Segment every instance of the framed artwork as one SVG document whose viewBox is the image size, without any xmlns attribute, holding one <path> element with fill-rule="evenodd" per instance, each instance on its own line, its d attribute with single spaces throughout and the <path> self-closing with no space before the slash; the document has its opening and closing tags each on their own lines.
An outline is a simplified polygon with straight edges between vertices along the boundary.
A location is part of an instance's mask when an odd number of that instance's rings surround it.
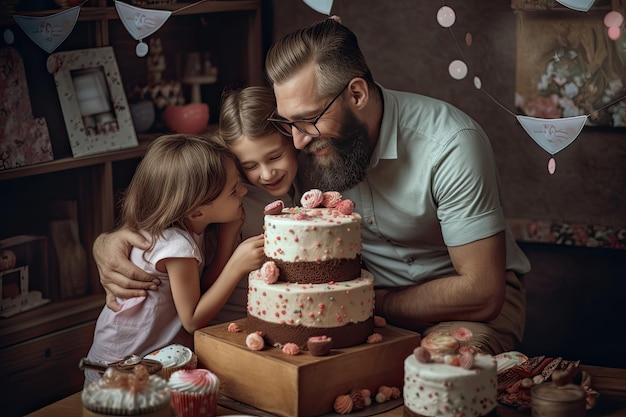
<svg viewBox="0 0 626 417">
<path fill-rule="evenodd" d="M 54 77 L 73 156 L 77 157 L 138 146 L 138 144 L 130 110 L 120 74 L 112 47 L 105 47 L 54 53 L 50 55 L 47 61 L 47 69 Z"/>
<path fill-rule="evenodd" d="M 42 117 L 33 116 L 24 64 L 22 58 L 17 50 L 11 47 L 0 48 L 0 170 L 15 168 L 50 161 L 54 158 L 46 120 Z"/>
<path fill-rule="evenodd" d="M 516 26 L 517 48 L 515 94 L 516 109 L 527 116 L 549 119 L 588 115 L 587 126 L 626 127 L 626 99 L 620 99 L 626 95 L 626 39 L 611 40 L 608 36 L 606 27 L 603 22 L 605 11 L 593 11 L 584 14 L 569 11 L 531 12 L 518 11 Z"/>
</svg>

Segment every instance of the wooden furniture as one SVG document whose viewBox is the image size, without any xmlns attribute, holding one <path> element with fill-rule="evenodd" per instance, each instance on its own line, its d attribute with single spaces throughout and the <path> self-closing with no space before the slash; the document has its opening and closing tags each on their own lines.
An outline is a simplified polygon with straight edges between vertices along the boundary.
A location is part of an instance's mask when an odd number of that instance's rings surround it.
<svg viewBox="0 0 626 417">
<path fill-rule="evenodd" d="M 581 367 L 591 374 L 594 386 L 601 393 L 596 407 L 587 412 L 587 417 L 621 417 L 626 415 L 626 370 L 622 369 L 588 366 Z M 55 403 L 27 415 L 26 417 L 82 417 L 82 405 L 79 391 Z M 499 417 L 530 417 L 530 410 L 520 411 L 499 405 L 497 410 Z M 383 417 L 403 417 L 403 405 L 392 410 L 377 415 Z M 222 407 L 218 407 L 218 415 L 241 415 L 241 412 Z"/>
<path fill-rule="evenodd" d="M 104 295 L 91 253 L 92 242 L 103 231 L 111 230 L 115 226 L 117 198 L 130 179 L 149 142 L 159 131 L 139 135 L 139 147 L 73 159 L 53 76 L 47 72 L 46 63 L 49 54 L 28 38 L 3 9 L 0 13 L 0 33 L 13 32 L 15 40 L 10 46 L 18 50 L 24 62 L 34 116 L 46 118 L 55 161 L 0 171 L 0 240 L 17 235 L 47 236 L 50 250 L 49 222 L 74 210 L 81 244 L 87 258 L 88 270 L 84 279 L 86 291 L 71 297 L 62 297 L 60 289 L 64 277 L 59 275 L 54 256 L 47 250 L 50 264 L 45 265 L 46 277 L 31 276 L 31 290 L 40 290 L 51 303 L 9 318 L 0 318 L 0 391 L 3 417 L 20 416 L 78 391 L 82 388 L 83 374 L 78 368 L 78 360 L 86 354 L 91 343 L 95 321 L 104 303 Z M 190 3 L 179 2 L 159 7 L 174 11 L 172 15 L 151 38 L 161 38 L 166 64 L 162 77 L 167 80 L 180 80 L 179 62 L 189 52 L 209 53 L 218 71 L 215 83 L 201 87 L 202 99 L 210 105 L 212 125 L 216 123 L 221 92 L 228 87 L 262 84 L 261 15 L 261 0 L 208 1 L 189 7 Z M 147 81 L 146 57 L 140 58 L 135 55 L 136 40 L 127 32 L 110 0 L 89 0 L 81 8 L 77 24 L 69 36 L 54 52 L 109 46 L 113 47 L 127 96 L 136 85 L 145 85 Z M 62 11 L 58 10 L 19 12 L 20 15 L 45 16 Z M 187 102 L 191 99 L 189 91 L 185 91 Z M 29 401 L 13 401 L 26 396 Z"/>
<path fill-rule="evenodd" d="M 394 359 L 408 357 L 420 343 L 420 334 L 389 325 L 374 330 L 383 337 L 381 343 L 366 343 L 342 349 L 336 349 L 328 356 L 314 356 L 307 352 L 292 356 L 284 354 L 280 349 L 265 349 L 261 352 L 251 351 L 246 344 L 246 337 L 250 332 L 245 318 L 234 322 L 240 328 L 240 332 L 229 332 L 226 325 L 218 324 L 194 331 L 194 351 L 198 358 L 199 367 L 209 369 L 219 377 L 221 385 L 220 393 L 235 400 L 276 415 L 310 417 L 325 414 L 332 405 L 338 393 L 347 393 L 354 387 L 355 381 L 359 381 L 359 388 L 367 388 L 373 393 L 382 385 L 401 388 L 404 378 L 404 365 L 402 360 Z M 258 384 L 267 379 L 267 375 L 272 375 L 272 383 Z M 240 378 L 241 370 L 245 370 L 246 378 Z"/>
</svg>

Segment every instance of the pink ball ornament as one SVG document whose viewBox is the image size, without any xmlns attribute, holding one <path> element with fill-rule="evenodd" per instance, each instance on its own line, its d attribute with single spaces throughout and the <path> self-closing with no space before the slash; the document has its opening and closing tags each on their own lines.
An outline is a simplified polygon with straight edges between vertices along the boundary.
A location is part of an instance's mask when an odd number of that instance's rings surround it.
<svg viewBox="0 0 626 417">
<path fill-rule="evenodd" d="M 610 11 L 612 12 L 607 13 L 604 18 L 604 25 L 608 28 L 617 27 L 621 26 L 624 22 L 624 18 L 622 14 L 620 12 L 614 11 Z"/>
<path fill-rule="evenodd" d="M 616 41 L 620 38 L 621 34 L 622 34 L 621 27 L 609 27 L 607 31 L 608 32 L 608 36 L 611 40 Z"/>
</svg>

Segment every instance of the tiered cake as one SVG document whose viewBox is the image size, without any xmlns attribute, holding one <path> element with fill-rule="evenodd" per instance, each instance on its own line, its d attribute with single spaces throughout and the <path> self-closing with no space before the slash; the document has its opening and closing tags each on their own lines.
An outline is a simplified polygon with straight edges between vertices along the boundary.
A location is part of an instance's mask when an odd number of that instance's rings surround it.
<svg viewBox="0 0 626 417">
<path fill-rule="evenodd" d="M 248 311 L 247 328 L 262 332 L 267 344 L 272 345 L 296 344 L 302 349 L 307 349 L 307 339 L 316 336 L 326 336 L 332 338 L 332 348 L 342 348 L 364 343 L 373 332 L 374 290 L 374 278 L 370 273 L 361 269 L 361 216 L 353 211 L 354 205 L 348 200 L 342 200 L 338 193 L 323 193 L 318 190 L 312 190 L 304 194 L 302 201 L 303 207 L 284 208 L 280 205 L 266 208 L 265 223 L 265 253 L 268 260 L 261 269 L 252 272 L 249 276 Z"/>
<path fill-rule="evenodd" d="M 403 379 L 403 361 L 420 342 L 420 334 L 388 326 L 374 328 L 374 298 L 373 277 L 361 268 L 361 217 L 353 211 L 355 206 L 348 200 L 342 200 L 338 193 L 323 193 L 313 190 L 303 196 L 302 207 L 284 208 L 282 202 L 275 202 L 265 209 L 265 251 L 268 262 L 249 276 L 248 316 L 231 324 L 220 324 L 195 331 L 194 336 L 199 365 L 214 372 L 221 380 L 220 395 L 279 416 L 313 417 L 332 412 L 337 398 L 355 389 L 366 389 L 375 394 L 381 386 L 401 387 Z M 258 342 L 258 331 L 264 335 L 265 341 L 259 350 L 247 343 L 251 335 Z M 296 355 L 271 346 L 293 347 L 292 342 L 300 347 Z M 320 349 L 328 339 L 332 340 L 332 350 Z"/>
</svg>

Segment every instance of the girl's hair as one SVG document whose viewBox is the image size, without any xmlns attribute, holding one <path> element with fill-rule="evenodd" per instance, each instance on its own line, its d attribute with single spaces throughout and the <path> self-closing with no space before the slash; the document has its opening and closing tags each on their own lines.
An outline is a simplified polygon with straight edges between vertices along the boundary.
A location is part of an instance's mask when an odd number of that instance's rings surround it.
<svg viewBox="0 0 626 417">
<path fill-rule="evenodd" d="M 121 225 L 148 232 L 154 242 L 167 227 L 176 226 L 186 230 L 183 222 L 184 216 L 197 207 L 215 200 L 223 190 L 227 181 L 227 168 L 229 161 L 235 161 L 235 157 L 219 137 L 209 135 L 203 136 L 180 134 L 160 136 L 150 144 L 144 157 L 138 166 L 129 186 L 124 194 L 121 207 Z"/>
<path fill-rule="evenodd" d="M 222 100 L 219 118 L 219 135 L 226 143 L 229 147 L 242 137 L 253 138 L 258 138 L 277 133 L 277 129 L 267 120 L 275 110 L 276 104 L 274 93 L 270 88 L 264 87 L 248 87 L 243 89 L 227 91 L 222 95 Z"/>
<path fill-rule="evenodd" d="M 328 18 L 322 21 L 295 31 L 285 36 L 273 44 L 267 53 L 265 66 L 267 75 L 272 84 L 284 82 L 294 76 L 296 72 L 311 62 L 315 63 L 318 93 L 321 96 L 329 96 L 337 93 L 353 78 L 360 77 L 366 80 L 370 90 L 375 90 L 374 80 L 354 33 L 333 18 Z"/>
</svg>

